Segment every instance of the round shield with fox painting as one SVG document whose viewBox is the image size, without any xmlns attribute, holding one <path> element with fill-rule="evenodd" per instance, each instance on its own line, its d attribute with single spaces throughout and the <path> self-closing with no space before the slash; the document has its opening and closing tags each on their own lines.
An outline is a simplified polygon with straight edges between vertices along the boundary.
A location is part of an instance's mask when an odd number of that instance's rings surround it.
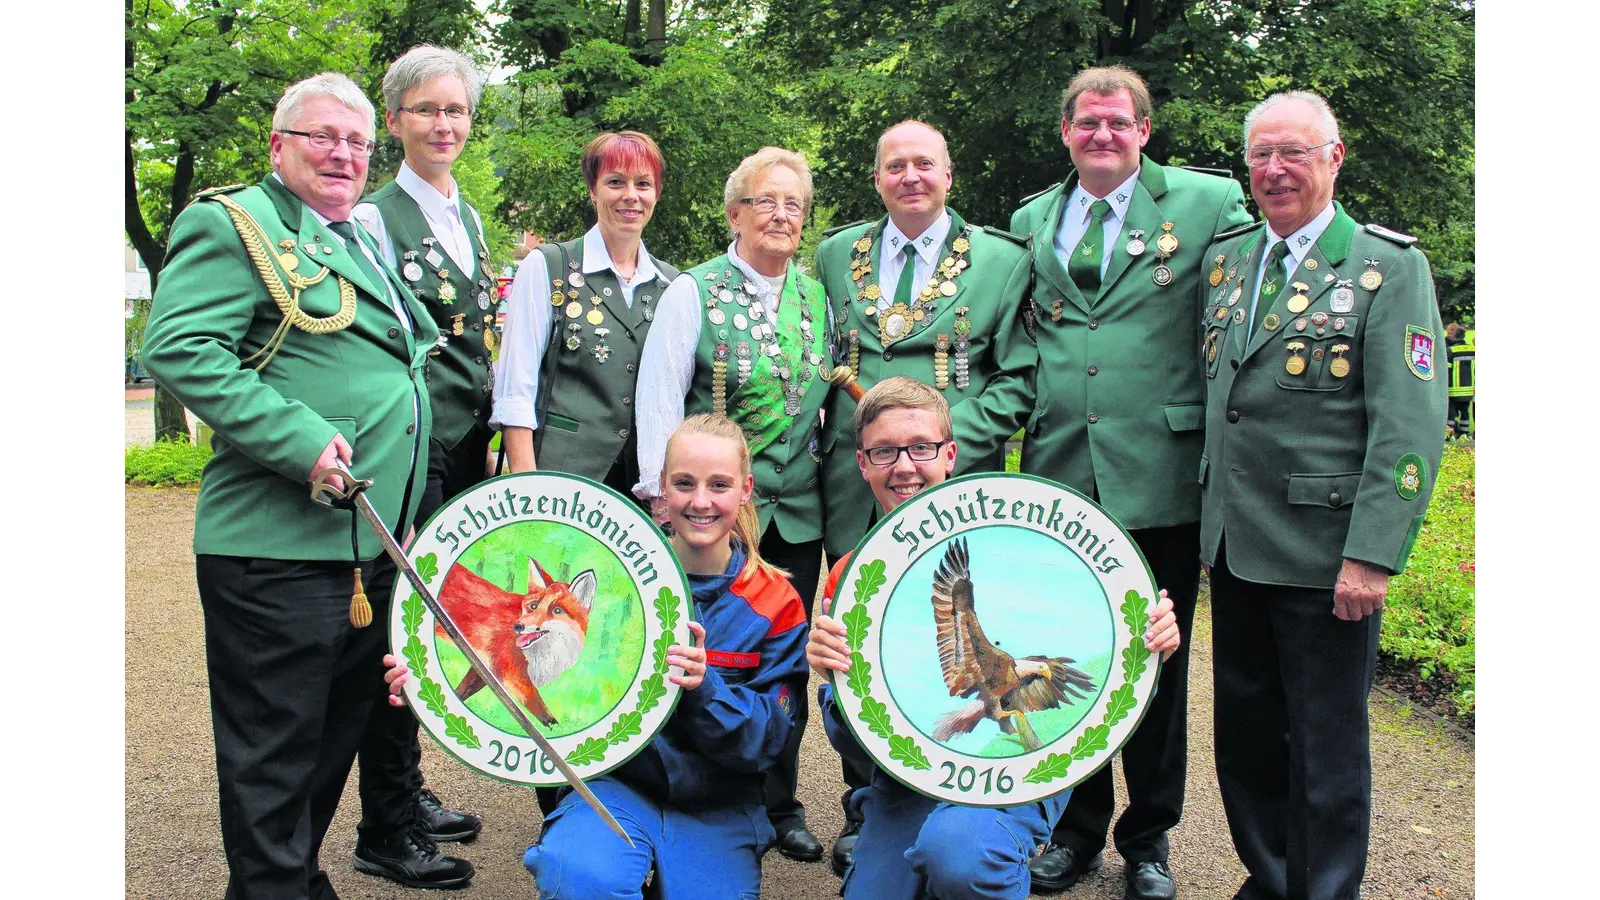
<svg viewBox="0 0 1600 900">
<path fill-rule="evenodd" d="M 844 720 L 879 766 L 908 786 L 940 801 L 991 808 L 1038 801 L 1064 792 L 1108 761 L 1134 731 L 1155 689 L 1159 660 L 1142 642 L 1159 593 L 1144 559 L 1127 532 L 1097 504 L 1063 485 L 1030 476 L 988 473 L 954 479 L 911 497 L 877 523 L 849 557 L 833 594 L 832 616 L 844 624 L 853 659 L 848 673 L 833 672 L 832 684 Z"/>
<path fill-rule="evenodd" d="M 406 556 L 468 644 L 539 733 L 581 778 L 596 777 L 621 765 L 653 739 L 676 704 L 680 689 L 668 679 L 667 650 L 673 644 L 690 645 L 691 589 L 665 537 L 633 501 L 589 479 L 557 472 L 533 472 L 495 477 L 448 501 L 419 530 Z M 389 620 L 391 647 L 410 672 L 404 693 L 424 729 L 460 761 L 490 776 L 535 787 L 567 784 L 555 764 L 509 712 L 409 582 L 398 577 Z"/>
</svg>

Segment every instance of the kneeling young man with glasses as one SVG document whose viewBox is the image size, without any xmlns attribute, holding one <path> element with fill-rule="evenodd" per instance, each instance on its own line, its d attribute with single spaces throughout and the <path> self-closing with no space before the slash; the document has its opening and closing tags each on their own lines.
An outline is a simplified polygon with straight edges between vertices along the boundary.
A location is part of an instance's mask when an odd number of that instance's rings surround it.
<svg viewBox="0 0 1600 900">
<path fill-rule="evenodd" d="M 1044 844 L 1069 799 L 1070 791 L 1044 801 L 999 809 L 958 806 L 917 794 L 874 766 L 870 784 L 851 796 L 863 823 L 842 888 L 844 897 L 913 900 L 924 898 L 1024 898 L 1032 885 L 1028 862 Z M 895 376 L 878 383 L 863 396 L 854 414 L 858 467 L 885 515 L 924 489 L 944 482 L 954 470 L 957 453 L 949 406 L 937 390 L 908 376 Z M 843 624 L 829 616 L 834 594 L 851 558 L 847 554 L 832 568 L 824 590 L 822 613 L 814 619 L 805 653 L 812 668 L 825 683 L 819 690 L 819 702 L 828 738 L 840 754 L 867 764 L 872 762 L 845 725 L 827 673 L 848 671 L 850 656 Z M 1163 595 L 1152 615 L 1145 645 L 1152 651 L 1169 655 L 1180 642 L 1171 602 Z"/>
</svg>

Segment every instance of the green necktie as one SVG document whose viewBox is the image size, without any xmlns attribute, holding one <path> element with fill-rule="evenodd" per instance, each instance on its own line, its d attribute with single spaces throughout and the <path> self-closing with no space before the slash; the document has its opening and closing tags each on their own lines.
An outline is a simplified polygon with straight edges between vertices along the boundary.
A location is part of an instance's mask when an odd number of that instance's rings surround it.
<svg viewBox="0 0 1600 900">
<path fill-rule="evenodd" d="M 358 244 L 359 240 L 350 221 L 343 222 L 330 222 L 328 227 L 345 239 L 347 252 L 376 288 L 386 293 L 378 298 L 387 303 L 392 303 L 393 297 L 387 295 L 390 285 L 379 270 L 374 267 Z"/>
<path fill-rule="evenodd" d="M 1262 314 L 1263 308 L 1270 310 L 1276 294 L 1276 278 L 1282 274 L 1282 263 L 1288 252 L 1287 241 L 1277 241 L 1270 249 L 1265 266 L 1261 270 L 1262 280 L 1271 279 L 1269 283 L 1273 285 L 1273 291 L 1265 297 L 1261 296 L 1262 284 L 1258 283 L 1252 292 L 1253 299 L 1251 324 L 1249 335 L 1253 339 L 1261 321 L 1266 317 Z"/>
<path fill-rule="evenodd" d="M 1101 268 L 1103 256 L 1103 220 L 1111 207 L 1108 201 L 1101 199 L 1094 202 L 1090 207 L 1091 218 L 1086 231 L 1069 259 L 1068 273 L 1072 280 L 1087 294 L 1092 296 L 1097 293 L 1101 282 Z"/>
<path fill-rule="evenodd" d="M 908 241 L 903 252 L 905 259 L 904 265 L 897 284 L 894 298 L 895 304 L 902 304 L 908 307 L 911 302 L 915 279 L 915 269 L 916 257 L 914 244 Z"/>
</svg>

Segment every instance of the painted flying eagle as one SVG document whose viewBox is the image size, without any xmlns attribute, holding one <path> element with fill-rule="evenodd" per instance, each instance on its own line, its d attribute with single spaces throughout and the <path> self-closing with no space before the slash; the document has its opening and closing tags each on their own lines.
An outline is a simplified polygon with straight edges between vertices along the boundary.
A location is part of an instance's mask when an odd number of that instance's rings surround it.
<svg viewBox="0 0 1600 900">
<path fill-rule="evenodd" d="M 987 640 L 975 611 L 968 549 L 964 539 L 952 540 L 933 578 L 932 603 L 942 672 L 951 697 L 977 697 L 970 703 L 937 719 L 932 737 L 940 741 L 971 731 L 985 718 L 996 720 L 1002 732 L 1018 734 L 1029 752 L 1043 745 L 1026 719 L 1026 713 L 1057 707 L 1071 699 L 1084 699 L 1096 688 L 1088 675 L 1072 666 L 1073 658 L 1035 655 L 1019 660 Z"/>
</svg>

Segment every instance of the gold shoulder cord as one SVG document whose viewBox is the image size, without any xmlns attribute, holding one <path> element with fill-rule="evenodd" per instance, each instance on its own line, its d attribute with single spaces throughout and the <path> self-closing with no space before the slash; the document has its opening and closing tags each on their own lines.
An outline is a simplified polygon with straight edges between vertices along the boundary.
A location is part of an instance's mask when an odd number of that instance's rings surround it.
<svg viewBox="0 0 1600 900">
<path fill-rule="evenodd" d="M 217 195 L 213 198 L 225 207 L 248 253 L 275 304 L 283 314 L 283 319 L 273 335 L 262 348 L 241 362 L 247 364 L 266 353 L 265 357 L 253 369 L 258 372 L 268 364 L 286 338 L 291 326 L 311 334 L 328 334 L 342 330 L 352 324 L 356 310 L 356 292 L 354 286 L 343 277 L 337 276 L 340 298 L 339 309 L 334 315 L 322 318 L 313 317 L 299 308 L 298 299 L 303 290 L 320 283 L 331 269 L 324 267 L 313 277 L 306 278 L 286 270 L 281 278 L 267 247 L 272 239 L 246 209 L 226 195 Z M 286 290 L 284 278 L 289 282 Z"/>
</svg>

